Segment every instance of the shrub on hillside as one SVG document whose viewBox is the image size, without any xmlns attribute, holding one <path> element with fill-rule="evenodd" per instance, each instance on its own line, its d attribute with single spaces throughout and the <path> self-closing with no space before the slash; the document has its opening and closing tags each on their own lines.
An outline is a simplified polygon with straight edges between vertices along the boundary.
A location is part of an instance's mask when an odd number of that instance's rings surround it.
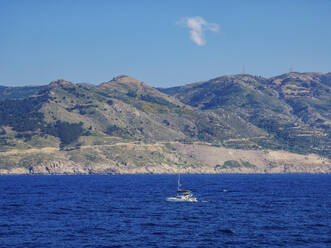
<svg viewBox="0 0 331 248">
<path fill-rule="evenodd" d="M 44 132 L 45 132 L 56 137 L 59 137 L 61 141 L 61 145 L 67 145 L 78 139 L 84 133 L 83 124 L 82 122 L 78 123 L 71 123 L 59 121 L 58 120 L 55 124 L 51 124 L 47 125 L 48 126 L 44 128 Z"/>
</svg>

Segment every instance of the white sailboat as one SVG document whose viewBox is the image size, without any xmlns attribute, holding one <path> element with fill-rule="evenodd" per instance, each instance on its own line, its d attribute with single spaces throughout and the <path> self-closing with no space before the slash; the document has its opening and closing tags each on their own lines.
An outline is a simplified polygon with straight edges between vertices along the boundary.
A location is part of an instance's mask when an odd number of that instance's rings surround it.
<svg viewBox="0 0 331 248">
<path fill-rule="evenodd" d="M 190 190 L 184 190 L 179 187 L 181 187 L 180 180 L 180 173 L 178 176 L 177 194 L 175 197 L 167 197 L 166 199 L 167 201 L 176 202 L 196 202 L 198 201 L 196 197 L 195 198 Z"/>
</svg>

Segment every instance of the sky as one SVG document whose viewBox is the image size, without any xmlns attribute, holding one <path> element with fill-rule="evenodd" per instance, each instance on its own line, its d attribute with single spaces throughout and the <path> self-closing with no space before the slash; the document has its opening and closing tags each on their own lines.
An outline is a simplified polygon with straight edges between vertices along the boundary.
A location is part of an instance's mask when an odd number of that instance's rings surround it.
<svg viewBox="0 0 331 248">
<path fill-rule="evenodd" d="M 285 73 L 291 70 L 302 72 L 312 71 L 325 73 L 331 71 L 331 0 L 279 0 L 275 1 L 241 0 L 226 1 L 216 0 L 169 0 L 165 1 L 149 0 L 78 0 L 0 0 L 0 85 L 12 86 L 41 85 L 60 78 L 76 83 L 83 82 L 98 84 L 110 80 L 117 75 L 126 74 L 155 87 L 171 87 L 206 80 L 220 76 L 245 72 L 266 77 L 270 77 Z"/>
</svg>

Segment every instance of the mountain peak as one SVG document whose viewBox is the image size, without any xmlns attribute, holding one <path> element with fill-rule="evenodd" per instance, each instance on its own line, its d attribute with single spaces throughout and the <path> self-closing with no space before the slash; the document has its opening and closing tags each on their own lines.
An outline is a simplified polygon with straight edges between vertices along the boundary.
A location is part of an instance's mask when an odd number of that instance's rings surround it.
<svg viewBox="0 0 331 248">
<path fill-rule="evenodd" d="M 52 87 L 57 86 L 67 86 L 72 85 L 72 83 L 63 79 L 60 79 L 53 81 L 48 85 Z"/>
<path fill-rule="evenodd" d="M 281 82 L 292 81 L 292 80 L 297 81 L 314 81 L 317 80 L 318 82 L 323 75 L 323 73 L 313 72 L 290 72 L 281 75 L 270 78 L 271 81 L 279 85 Z"/>
<path fill-rule="evenodd" d="M 135 79 L 127 75 L 120 75 L 115 77 L 109 82 L 114 82 L 129 83 L 138 83 L 142 81 L 140 81 Z"/>
<path fill-rule="evenodd" d="M 120 75 L 115 77 L 111 80 L 107 82 L 103 83 L 98 86 L 100 88 L 108 89 L 119 91 L 125 94 L 129 91 L 127 90 L 138 92 L 149 91 L 153 89 L 152 87 L 148 85 L 141 81 L 135 79 L 127 75 Z"/>
</svg>

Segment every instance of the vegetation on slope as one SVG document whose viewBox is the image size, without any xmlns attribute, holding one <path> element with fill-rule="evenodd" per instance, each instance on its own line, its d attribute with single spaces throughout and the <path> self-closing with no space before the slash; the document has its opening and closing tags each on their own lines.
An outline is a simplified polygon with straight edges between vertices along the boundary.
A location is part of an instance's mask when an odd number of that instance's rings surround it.
<svg viewBox="0 0 331 248">
<path fill-rule="evenodd" d="M 254 143 L 260 147 L 272 149 L 282 149 L 298 153 L 307 153 L 312 152 L 324 155 L 331 156 L 331 97 L 330 74 L 310 73 L 289 73 L 268 79 L 245 74 L 230 76 L 224 76 L 207 81 L 169 89 L 162 89 L 163 92 L 168 93 L 185 103 L 203 110 L 211 110 L 218 114 L 220 110 L 225 111 L 233 112 L 245 121 L 246 126 L 252 125 L 264 131 L 267 135 L 260 134 L 265 138 L 254 138 L 250 140 L 250 146 L 254 147 Z M 226 146 L 241 148 L 247 147 L 247 142 L 223 142 Z"/>
<path fill-rule="evenodd" d="M 329 74 L 307 73 L 291 73 L 268 79 L 245 74 L 220 77 L 207 81 L 174 88 L 157 90 L 140 81 L 124 75 L 117 77 L 110 81 L 97 86 L 85 84 L 74 84 L 60 79 L 38 89 L 26 87 L 27 93 L 21 87 L 15 94 L 15 88 L 11 88 L 11 97 L 0 97 L 0 142 L 2 150 L 17 148 L 21 149 L 53 145 L 62 148 L 75 148 L 96 142 L 100 144 L 112 144 L 119 141 L 148 143 L 177 141 L 182 143 L 205 142 L 230 148 L 286 150 L 297 153 L 316 153 L 326 156 L 331 156 L 331 86 Z"/>
</svg>

